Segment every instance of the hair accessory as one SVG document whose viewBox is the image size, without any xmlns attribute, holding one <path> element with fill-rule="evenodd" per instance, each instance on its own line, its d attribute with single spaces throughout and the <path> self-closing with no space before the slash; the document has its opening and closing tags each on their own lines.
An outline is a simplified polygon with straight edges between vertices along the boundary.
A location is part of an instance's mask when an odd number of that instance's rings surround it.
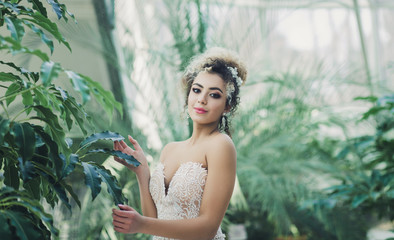
<svg viewBox="0 0 394 240">
<path fill-rule="evenodd" d="M 227 69 L 231 72 L 232 76 L 236 81 L 237 86 L 240 87 L 242 85 L 243 81 L 238 75 L 238 72 L 236 67 L 227 66 Z"/>
</svg>

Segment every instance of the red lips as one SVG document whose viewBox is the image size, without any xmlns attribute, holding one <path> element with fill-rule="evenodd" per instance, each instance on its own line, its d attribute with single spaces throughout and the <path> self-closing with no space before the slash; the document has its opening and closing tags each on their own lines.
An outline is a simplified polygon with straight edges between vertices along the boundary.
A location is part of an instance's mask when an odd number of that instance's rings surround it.
<svg viewBox="0 0 394 240">
<path fill-rule="evenodd" d="M 205 109 L 201 108 L 194 108 L 195 112 L 199 114 L 202 114 L 207 112 Z"/>
</svg>

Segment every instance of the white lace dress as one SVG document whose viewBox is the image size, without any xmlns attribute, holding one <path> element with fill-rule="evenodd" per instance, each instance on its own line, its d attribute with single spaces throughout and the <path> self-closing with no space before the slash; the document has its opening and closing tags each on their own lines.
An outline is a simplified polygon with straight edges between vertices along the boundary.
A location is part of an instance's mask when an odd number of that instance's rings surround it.
<svg viewBox="0 0 394 240">
<path fill-rule="evenodd" d="M 163 163 L 159 163 L 154 171 L 153 171 L 150 182 L 150 192 L 157 208 L 157 215 L 158 219 L 174 220 L 181 219 L 189 219 L 198 217 L 203 193 L 207 176 L 207 170 L 203 167 L 201 163 L 193 162 L 185 162 L 187 163 L 182 163 L 171 180 L 166 193 L 165 182 L 164 167 Z M 225 236 L 222 232 L 220 227 L 214 239 L 225 239 Z M 164 240 L 169 238 L 154 236 L 153 240 Z"/>
</svg>

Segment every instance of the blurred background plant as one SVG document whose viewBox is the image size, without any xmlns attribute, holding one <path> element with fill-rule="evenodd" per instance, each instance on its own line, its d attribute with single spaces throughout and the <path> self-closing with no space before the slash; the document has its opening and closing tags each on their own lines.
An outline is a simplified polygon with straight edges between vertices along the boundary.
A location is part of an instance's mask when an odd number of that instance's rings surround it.
<svg viewBox="0 0 394 240">
<path fill-rule="evenodd" d="M 260 0 L 256 1 L 148 0 L 119 0 L 115 1 L 93 0 L 88 3 L 84 2 L 85 9 L 93 8 L 94 22 L 83 19 L 78 25 L 69 24 L 60 26 L 65 37 L 75 44 L 99 53 L 106 62 L 107 75 L 96 77 L 102 84 L 110 87 L 116 99 L 123 104 L 124 117 L 116 116 L 112 122 L 90 101 L 86 110 L 97 130 L 110 129 L 124 136 L 131 133 L 143 146 L 153 167 L 158 160 L 160 150 L 168 141 L 181 140 L 189 136 L 191 126 L 185 115 L 183 93 L 178 81 L 190 57 L 212 46 L 220 46 L 236 50 L 246 62 L 249 70 L 248 80 L 242 90 L 242 103 L 232 123 L 234 140 L 238 154 L 238 182 L 223 227 L 228 233 L 232 224 L 244 224 L 248 239 L 284 239 L 288 237 L 303 239 L 351 240 L 375 239 L 366 233 L 382 223 L 388 223 L 392 231 L 393 182 L 392 178 L 393 146 L 392 138 L 393 50 L 394 32 L 391 27 L 393 4 L 391 0 L 354 0 L 324 1 L 317 0 L 281 1 Z M 82 183 L 83 175 L 77 173 L 70 176 L 70 184 L 77 187 L 81 202 L 81 210 L 76 209 L 71 215 L 59 208 L 53 211 L 55 226 L 63 226 L 59 237 L 67 239 L 149 239 L 148 235 L 118 235 L 112 229 L 109 211 L 113 204 L 108 195 L 103 192 L 91 203 L 91 194 Z M 123 193 L 132 206 L 139 208 L 138 189 L 135 176 L 108 158 L 94 159 L 112 171 L 123 188 Z M 82 140 L 82 136 L 71 132 L 70 136 L 77 144 Z M 81 3 L 76 0 L 70 2 L 69 9 L 78 8 Z M 94 69 L 84 75 L 94 74 L 99 69 Z M 86 66 L 90 60 L 80 65 Z M 110 147 L 106 142 L 102 147 Z"/>
</svg>

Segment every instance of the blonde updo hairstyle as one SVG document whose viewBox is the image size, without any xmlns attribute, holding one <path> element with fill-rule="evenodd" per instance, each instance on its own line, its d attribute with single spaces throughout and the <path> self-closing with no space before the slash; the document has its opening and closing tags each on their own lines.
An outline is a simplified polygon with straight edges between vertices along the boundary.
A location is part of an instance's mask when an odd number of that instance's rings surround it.
<svg viewBox="0 0 394 240">
<path fill-rule="evenodd" d="M 209 49 L 203 53 L 192 58 L 182 77 L 182 82 L 185 92 L 185 108 L 188 104 L 188 97 L 193 83 L 195 79 L 200 72 L 206 72 L 219 75 L 225 81 L 227 95 L 226 102 L 226 108 L 229 109 L 229 113 L 224 115 L 219 122 L 218 127 L 219 131 L 223 131 L 230 136 L 230 123 L 229 116 L 234 114 L 239 104 L 240 100 L 239 94 L 241 85 L 245 83 L 247 75 L 247 71 L 245 66 L 241 61 L 239 57 L 235 52 L 223 48 L 215 47 Z"/>
</svg>

